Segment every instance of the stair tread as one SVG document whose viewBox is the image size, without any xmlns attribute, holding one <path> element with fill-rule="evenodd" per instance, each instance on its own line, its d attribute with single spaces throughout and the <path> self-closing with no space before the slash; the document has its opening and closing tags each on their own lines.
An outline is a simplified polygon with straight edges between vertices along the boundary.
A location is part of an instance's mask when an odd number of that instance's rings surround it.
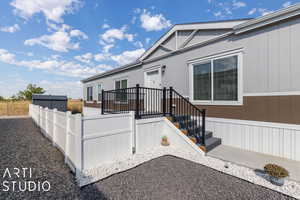
<svg viewBox="0 0 300 200">
<path fill-rule="evenodd" d="M 205 146 L 206 150 L 209 151 L 217 146 L 221 144 L 221 140 L 220 138 L 212 137 L 210 138 L 205 140 L 206 145 Z M 200 144 L 198 144 L 198 146 L 203 146 Z"/>
</svg>

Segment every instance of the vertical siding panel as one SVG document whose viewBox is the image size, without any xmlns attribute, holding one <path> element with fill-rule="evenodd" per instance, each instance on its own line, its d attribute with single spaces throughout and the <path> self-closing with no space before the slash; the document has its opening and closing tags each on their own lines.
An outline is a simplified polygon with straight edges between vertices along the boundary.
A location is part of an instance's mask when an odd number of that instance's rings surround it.
<svg viewBox="0 0 300 200">
<path fill-rule="evenodd" d="M 279 64 L 280 60 L 279 51 L 280 46 L 279 39 L 279 30 L 275 29 L 278 27 L 276 26 L 274 26 L 272 30 L 272 31 L 269 32 L 269 57 L 268 55 L 269 61 L 269 92 L 278 92 L 279 90 Z"/>
<path fill-rule="evenodd" d="M 299 76 L 300 72 L 300 58 L 299 54 L 300 50 L 300 42 L 299 38 L 300 32 L 300 23 L 299 25 L 300 19 L 299 19 L 291 25 L 291 53 L 290 51 L 291 59 L 291 79 L 292 83 L 291 84 L 292 90 L 297 91 L 299 91 L 300 85 L 300 80 Z"/>
<path fill-rule="evenodd" d="M 299 143 L 297 144 L 295 144 L 295 151 L 294 149 L 295 153 L 295 159 L 300 161 L 300 147 Z M 295 141 L 300 141 L 300 131 L 295 131 Z"/>
<path fill-rule="evenodd" d="M 291 130 L 283 130 L 283 156 L 287 158 L 291 158 L 291 152 L 290 150 L 292 145 L 291 144 Z"/>
<path fill-rule="evenodd" d="M 290 26 L 289 24 L 291 23 L 285 23 L 287 24 L 280 25 L 279 33 L 280 49 L 279 48 L 280 54 L 280 80 L 279 78 L 280 86 L 280 91 L 282 92 L 289 91 L 291 87 L 290 84 L 290 76 L 291 78 L 290 69 Z"/>
</svg>

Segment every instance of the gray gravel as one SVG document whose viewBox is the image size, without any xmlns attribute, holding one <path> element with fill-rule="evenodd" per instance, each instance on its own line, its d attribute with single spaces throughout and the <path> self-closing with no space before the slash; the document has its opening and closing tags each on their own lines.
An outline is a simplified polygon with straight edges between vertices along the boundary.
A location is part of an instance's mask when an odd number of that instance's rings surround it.
<svg viewBox="0 0 300 200">
<path fill-rule="evenodd" d="M 0 199 L 123 199 L 170 199 L 174 200 L 193 199 L 270 199 L 292 199 L 292 198 L 262 187 L 222 173 L 201 165 L 185 160 L 169 156 L 161 157 L 145 163 L 128 171 L 114 175 L 96 183 L 86 186 L 81 189 L 76 185 L 74 176 L 70 173 L 69 169 L 64 163 L 63 155 L 51 145 L 50 141 L 41 135 L 38 128 L 34 126 L 32 119 L 0 119 Z M 32 178 L 11 178 L 15 181 L 33 180 L 42 182 L 46 180 L 50 182 L 51 186 L 51 190 L 47 192 L 2 192 L 3 173 L 6 168 L 12 169 L 15 167 L 20 168 L 24 167 L 33 168 L 33 174 Z"/>
</svg>

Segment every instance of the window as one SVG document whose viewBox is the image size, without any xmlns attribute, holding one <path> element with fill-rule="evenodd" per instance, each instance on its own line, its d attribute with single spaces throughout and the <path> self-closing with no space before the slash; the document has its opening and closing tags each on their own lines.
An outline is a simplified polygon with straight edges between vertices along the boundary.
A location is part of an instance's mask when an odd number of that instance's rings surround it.
<svg viewBox="0 0 300 200">
<path fill-rule="evenodd" d="M 87 87 L 87 101 L 93 101 L 93 87 Z"/>
<path fill-rule="evenodd" d="M 102 99 L 102 94 L 101 96 L 102 92 L 102 84 L 98 84 L 98 101 L 101 101 Z"/>
<path fill-rule="evenodd" d="M 115 81 L 115 88 L 116 90 L 120 90 L 121 91 L 117 91 L 116 96 L 116 101 L 122 101 L 120 102 L 127 101 L 127 97 L 126 92 L 125 90 L 121 90 L 119 89 L 123 89 L 127 88 L 127 79 L 121 79 L 123 80 L 119 80 Z"/>
<path fill-rule="evenodd" d="M 242 54 L 232 54 L 232 55 L 220 57 L 216 57 L 199 62 L 195 63 L 195 62 L 190 65 L 192 74 L 191 89 L 191 96 L 194 102 L 204 103 L 211 104 L 234 104 L 238 103 L 241 99 L 239 96 L 240 92 L 239 91 L 240 88 L 239 83 L 239 75 L 240 71 L 239 60 Z"/>
</svg>

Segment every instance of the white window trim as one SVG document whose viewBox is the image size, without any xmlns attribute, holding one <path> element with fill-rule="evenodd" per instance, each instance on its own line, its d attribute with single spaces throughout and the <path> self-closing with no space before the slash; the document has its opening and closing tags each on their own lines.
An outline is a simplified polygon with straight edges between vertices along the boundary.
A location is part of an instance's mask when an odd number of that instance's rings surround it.
<svg viewBox="0 0 300 200">
<path fill-rule="evenodd" d="M 103 90 L 103 83 L 101 82 L 96 83 L 97 85 L 96 84 L 97 89 L 96 93 L 97 92 L 96 94 L 97 98 L 97 103 L 101 103 L 101 100 L 98 99 L 99 95 L 99 90 L 98 92 L 99 88 L 99 85 L 101 85 L 101 90 Z"/>
<path fill-rule="evenodd" d="M 127 88 L 129 87 L 129 83 L 128 79 L 129 81 L 128 77 L 123 77 L 115 79 L 114 80 L 114 88 L 116 91 L 116 82 L 118 81 L 122 82 L 120 81 L 125 80 L 127 81 Z M 115 101 L 116 103 L 123 104 L 121 103 L 126 104 L 128 103 L 128 99 L 125 101 Z"/>
<path fill-rule="evenodd" d="M 189 86 L 190 90 L 189 97 L 191 102 L 196 105 L 243 105 L 243 54 L 242 50 L 236 50 L 234 51 L 218 54 L 200 59 L 188 62 L 189 72 Z M 194 88 L 193 81 L 194 83 L 193 77 L 194 79 L 193 72 L 194 68 L 192 67 L 196 64 L 197 64 L 210 61 L 211 62 L 216 59 L 226 58 L 227 57 L 234 56 L 237 55 L 238 57 L 238 100 L 236 101 L 221 101 L 211 100 L 207 101 L 199 100 L 194 100 Z M 212 98 L 213 96 L 213 75 L 212 77 Z M 213 65 L 212 68 L 213 70 Z"/>
<path fill-rule="evenodd" d="M 85 91 L 87 95 L 86 96 L 86 103 L 94 103 L 94 93 L 93 95 L 94 91 L 94 87 L 91 83 L 90 85 L 87 85 L 85 90 L 87 91 Z M 88 99 L 87 89 L 90 87 L 92 87 L 92 91 L 93 89 L 92 94 L 92 100 L 91 101 L 89 100 Z"/>
</svg>

